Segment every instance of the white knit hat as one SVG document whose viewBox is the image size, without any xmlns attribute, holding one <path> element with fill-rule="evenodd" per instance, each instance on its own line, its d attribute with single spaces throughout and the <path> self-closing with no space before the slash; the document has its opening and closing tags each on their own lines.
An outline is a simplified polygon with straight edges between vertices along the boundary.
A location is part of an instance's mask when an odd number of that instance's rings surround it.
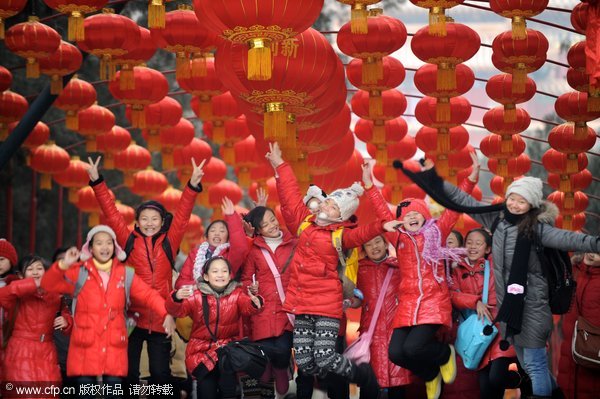
<svg viewBox="0 0 600 399">
<path fill-rule="evenodd" d="M 116 256 L 119 261 L 124 261 L 127 256 L 125 252 L 119 245 L 117 242 L 115 233 L 109 226 L 103 225 L 97 225 L 88 232 L 86 239 L 86 241 L 81 250 L 80 260 L 85 261 L 91 258 L 92 254 L 90 248 L 90 244 L 93 238 L 97 233 L 104 232 L 108 234 L 112 237 L 114 245 L 114 252 Z"/>
<path fill-rule="evenodd" d="M 317 185 L 311 184 L 308 189 L 306 194 L 303 199 L 304 204 L 307 205 L 309 201 L 313 198 L 315 198 L 321 201 L 321 202 L 325 200 L 326 199 L 326 195 L 324 191 L 319 187 Z"/>
<path fill-rule="evenodd" d="M 526 176 L 514 181 L 508 187 L 506 193 L 506 198 L 512 193 L 518 194 L 525 198 L 533 208 L 538 208 L 541 204 L 543 196 L 543 184 L 541 179 L 534 177 Z"/>
<path fill-rule="evenodd" d="M 354 182 L 352 186 L 348 188 L 335 190 L 335 191 L 328 195 L 328 199 L 333 199 L 338 206 L 340 210 L 341 216 L 341 220 L 344 221 L 348 220 L 355 212 L 359 205 L 359 198 L 364 192 L 362 186 L 358 182 Z"/>
</svg>

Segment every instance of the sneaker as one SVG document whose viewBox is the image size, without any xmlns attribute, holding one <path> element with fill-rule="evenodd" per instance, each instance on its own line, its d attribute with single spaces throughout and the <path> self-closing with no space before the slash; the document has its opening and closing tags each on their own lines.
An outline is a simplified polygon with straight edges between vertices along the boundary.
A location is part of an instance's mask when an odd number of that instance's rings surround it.
<svg viewBox="0 0 600 399">
<path fill-rule="evenodd" d="M 446 363 L 440 366 L 440 372 L 443 380 L 446 384 L 450 384 L 454 382 L 456 378 L 457 373 L 456 356 L 455 349 L 453 345 L 449 345 L 451 351 L 449 359 Z"/>
<path fill-rule="evenodd" d="M 433 380 L 425 382 L 426 388 L 427 398 L 430 399 L 437 399 L 439 398 L 441 394 L 442 384 L 442 377 L 440 373 L 438 373 L 438 374 Z"/>
<path fill-rule="evenodd" d="M 288 373 L 287 369 L 281 369 L 273 368 L 273 373 L 275 381 L 275 386 L 277 393 L 281 395 L 285 395 L 289 389 L 289 384 Z"/>
</svg>

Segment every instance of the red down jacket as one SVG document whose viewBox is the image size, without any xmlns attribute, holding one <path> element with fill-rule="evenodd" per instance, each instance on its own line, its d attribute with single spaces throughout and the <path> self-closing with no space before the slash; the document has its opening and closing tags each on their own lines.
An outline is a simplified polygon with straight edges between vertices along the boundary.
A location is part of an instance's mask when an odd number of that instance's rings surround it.
<svg viewBox="0 0 600 399">
<path fill-rule="evenodd" d="M 370 363 L 376 375 L 380 387 L 391 387 L 411 384 L 413 379 L 410 371 L 396 365 L 389 360 L 388 353 L 389 344 L 393 330 L 393 320 L 397 307 L 402 305 L 399 300 L 396 290 L 400 282 L 400 275 L 396 258 L 388 258 L 380 263 L 376 263 L 367 258 L 362 258 L 359 263 L 357 286 L 364 294 L 359 330 L 363 335 L 369 329 L 376 305 L 387 273 L 389 269 L 393 270 L 391 280 L 385 294 L 384 300 L 373 335 L 370 347 Z"/>
<path fill-rule="evenodd" d="M 284 231 L 282 242 L 273 253 L 262 236 L 257 236 L 254 241 L 242 270 L 242 282 L 245 288 L 252 284 L 253 273 L 259 285 L 259 294 L 266 300 L 262 312 L 251 317 L 250 340 L 258 340 L 282 335 L 284 331 L 292 331 L 293 327 L 288 320 L 287 313 L 283 311 L 283 305 L 280 298 L 275 280 L 261 249 L 268 251 L 274 262 L 281 277 L 282 286 L 286 292 L 291 274 L 289 266 L 283 274 L 280 274 L 294 250 L 297 240 L 291 233 Z"/>
<path fill-rule="evenodd" d="M 456 309 L 461 310 L 469 309 L 476 311 L 478 301 L 482 300 L 482 295 L 484 283 L 484 275 L 485 259 L 481 258 L 474 265 L 470 265 L 466 259 L 458 264 L 453 270 L 453 286 L 451 292 L 451 298 L 452 304 Z M 498 334 L 484 355 L 478 369 L 484 369 L 489 362 L 497 358 L 504 357 L 516 357 L 516 354 L 512 346 L 506 351 L 501 350 L 499 346 L 501 339 L 500 333 Z M 496 297 L 493 269 L 493 263 L 490 256 L 490 278 L 488 292 L 488 305 L 495 307 L 491 311 L 492 316 L 495 317 L 498 311 Z"/>
<path fill-rule="evenodd" d="M 6 343 L 7 345 L 9 325 L 13 319 L 12 313 L 11 312 L 14 305 L 14 301 L 9 300 L 11 293 L 8 287 L 13 281 L 19 280 L 18 276 L 13 274 L 9 274 L 3 278 L 0 276 L 0 381 L 2 380 L 3 372 L 2 367 L 3 369 L 4 350 Z"/>
<path fill-rule="evenodd" d="M 600 390 L 600 373 L 596 370 L 589 369 L 576 364 L 573 359 L 571 349 L 574 326 L 578 316 L 581 315 L 593 325 L 600 326 L 600 267 L 590 267 L 582 262 L 574 266 L 577 284 L 576 299 L 572 305 L 570 312 L 564 316 L 562 325 L 563 341 L 560 348 L 560 357 L 558 371 L 558 383 L 564 392 L 567 398 L 584 399 L 598 398 Z"/>
<path fill-rule="evenodd" d="M 125 266 L 114 257 L 107 288 L 103 287 L 102 280 L 91 258 L 82 264 L 88 269 L 89 275 L 78 296 L 67 361 L 67 376 L 95 376 L 99 375 L 126 376 L 128 371 L 127 349 L 128 337 L 124 314 L 126 298 L 125 293 Z M 134 275 L 130 292 L 130 301 L 136 308 L 143 309 L 148 308 L 164 321 L 166 314 L 164 299 L 138 276 Z M 81 263 L 74 264 L 66 271 L 61 270 L 56 263 L 44 274 L 41 287 L 49 291 L 72 295 L 80 272 Z"/>
<path fill-rule="evenodd" d="M 5 301 L 18 303 L 18 307 L 7 306 L 16 310 L 16 319 L 12 333 L 5 351 L 4 366 L 4 381 L 36 381 L 60 383 L 61 379 L 56 350 L 53 340 L 53 322 L 56 317 L 56 313 L 61 310 L 61 298 L 59 294 L 47 292 L 37 288 L 33 279 L 29 278 L 15 281 L 8 286 L 9 296 Z M 67 311 L 61 314 L 67 321 L 68 325 L 64 332 L 69 333 L 72 326 L 72 319 Z"/>
<path fill-rule="evenodd" d="M 318 226 L 314 222 L 300 234 L 295 253 L 290 265 L 291 276 L 284 306 L 284 311 L 297 315 L 305 314 L 329 317 L 338 319 L 342 319 L 342 285 L 337 271 L 338 259 L 338 254 L 332 243 L 332 232 L 343 226 L 342 244 L 343 250 L 358 247 L 383 232 L 383 223 L 379 221 L 359 227 L 351 221 L 346 221 L 341 223 L 335 223 L 325 226 Z M 290 165 L 284 162 L 277 169 L 277 187 L 281 205 L 281 211 L 287 226 L 295 232 L 310 212 L 303 202 L 303 197 L 300 192 L 297 180 Z"/>
<path fill-rule="evenodd" d="M 225 215 L 224 217 L 229 233 L 229 244 L 231 245 L 218 255 L 227 259 L 231 266 L 231 275 L 235 277 L 238 271 L 245 260 L 248 253 L 248 242 L 243 227 L 241 217 L 237 212 L 232 215 Z M 178 289 L 185 285 L 192 285 L 196 284 L 193 275 L 194 265 L 198 251 L 198 247 L 195 247 L 189 254 L 181 269 L 180 273 L 175 283 L 175 289 Z M 210 247 L 210 251 L 214 251 L 215 247 Z"/>
<path fill-rule="evenodd" d="M 448 285 L 445 279 L 444 265 L 440 264 L 435 266 L 426 263 L 422 257 L 425 240 L 424 234 L 410 235 L 404 232 L 386 234 L 387 239 L 396 249 L 401 277 L 400 284 L 397 288 L 402 306 L 398 307 L 394 322 L 394 328 L 398 328 L 424 324 L 440 324 L 450 328 L 452 324 L 452 309 Z M 385 200 L 379 190 L 373 186 L 365 192 L 373 205 L 377 216 L 384 219 L 390 219 L 394 218 Z M 446 238 L 459 217 L 460 213 L 446 210 L 436 222 L 441 234 L 441 243 L 445 243 Z M 464 178 L 460 188 L 467 193 L 471 192 L 475 184 Z M 435 279 L 433 271 L 434 267 L 438 268 L 439 275 L 444 277 L 444 281 L 440 283 Z"/>
<path fill-rule="evenodd" d="M 260 310 L 255 307 L 250 298 L 244 291 L 237 282 L 232 281 L 221 294 L 214 291 L 208 283 L 202 282 L 198 285 L 199 289 L 194 291 L 194 295 L 180 302 L 175 302 L 170 294 L 165 304 L 169 313 L 176 317 L 191 317 L 193 322 L 191 336 L 186 348 L 186 367 L 190 375 L 202 363 L 209 371 L 213 370 L 218 360 L 216 349 L 234 340 L 239 339 L 241 318 L 247 316 L 258 313 Z M 204 321 L 202 302 L 202 295 L 206 295 L 209 308 L 209 324 L 212 332 L 216 334 L 217 342 L 213 341 Z"/>
<path fill-rule="evenodd" d="M 91 184 L 104 215 L 107 217 L 107 224 L 115 231 L 119 245 L 124 248 L 131 233 L 135 238 L 133 249 L 127 260 L 128 265 L 134 267 L 136 275 L 142 279 L 145 283 L 157 291 L 165 299 L 172 289 L 172 269 L 169 260 L 161 245 L 167 236 L 175 259 L 187 226 L 194 204 L 197 193 L 189 184 L 186 185 L 170 227 L 166 233 L 159 233 L 151 237 L 144 236 L 138 229 L 130 231 L 123 216 L 119 213 L 105 183 L 102 178 Z M 153 313 L 149 308 L 138 308 L 134 306 L 131 310 L 139 313 L 139 318 L 137 322 L 137 327 L 157 332 L 165 333 L 162 326 L 163 320 L 158 313 Z"/>
</svg>

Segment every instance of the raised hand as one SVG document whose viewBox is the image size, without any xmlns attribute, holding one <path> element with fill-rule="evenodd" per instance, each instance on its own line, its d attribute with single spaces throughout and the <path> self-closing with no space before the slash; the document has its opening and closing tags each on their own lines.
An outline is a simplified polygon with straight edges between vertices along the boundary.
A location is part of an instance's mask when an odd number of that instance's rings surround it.
<svg viewBox="0 0 600 399">
<path fill-rule="evenodd" d="M 242 219 L 243 228 L 246 235 L 247 236 L 251 238 L 254 237 L 255 233 L 255 229 L 254 228 L 250 223 L 245 220 Z"/>
<path fill-rule="evenodd" d="M 269 151 L 265 156 L 267 159 L 271 164 L 274 169 L 281 165 L 284 161 L 282 157 L 282 153 L 277 142 L 273 142 L 275 143 L 269 143 Z"/>
<path fill-rule="evenodd" d="M 192 285 L 185 285 L 176 291 L 176 298 L 180 300 L 182 300 L 188 298 L 192 296 L 194 292 L 194 286 Z"/>
<path fill-rule="evenodd" d="M 471 152 L 470 151 L 470 155 L 472 160 L 472 170 L 469 176 L 468 177 L 471 182 L 477 182 L 479 177 L 480 166 L 479 162 L 478 157 L 475 151 Z"/>
<path fill-rule="evenodd" d="M 425 171 L 432 169 L 435 165 L 433 161 L 431 159 L 427 158 L 428 159 L 425 159 L 423 163 L 423 166 L 422 170 Z"/>
<path fill-rule="evenodd" d="M 93 182 L 97 181 L 100 177 L 98 169 L 99 164 L 102 157 L 103 156 L 99 156 L 95 161 L 90 157 L 88 157 L 88 163 L 89 167 L 87 171 L 91 181 Z"/>
<path fill-rule="evenodd" d="M 198 188 L 202 178 L 204 174 L 203 169 L 203 167 L 207 159 L 203 159 L 201 163 L 197 166 L 195 160 L 192 156 L 191 162 L 192 164 L 192 174 L 190 178 L 190 183 L 193 187 Z"/>
<path fill-rule="evenodd" d="M 268 198 L 268 194 L 267 192 L 264 188 L 260 187 L 257 190 L 257 199 L 256 206 L 266 206 Z"/>
<path fill-rule="evenodd" d="M 366 161 L 361 165 L 362 171 L 362 180 L 365 187 L 365 188 L 369 188 L 373 185 L 372 176 L 372 166 L 370 162 Z"/>
<path fill-rule="evenodd" d="M 66 252 L 64 258 L 59 261 L 59 266 L 62 270 L 66 270 L 73 264 L 79 260 L 80 252 L 76 247 L 70 247 Z"/>
<path fill-rule="evenodd" d="M 222 204 L 221 208 L 224 216 L 225 215 L 233 215 L 235 211 L 235 208 L 233 203 L 228 197 L 224 197 L 222 201 Z"/>
</svg>

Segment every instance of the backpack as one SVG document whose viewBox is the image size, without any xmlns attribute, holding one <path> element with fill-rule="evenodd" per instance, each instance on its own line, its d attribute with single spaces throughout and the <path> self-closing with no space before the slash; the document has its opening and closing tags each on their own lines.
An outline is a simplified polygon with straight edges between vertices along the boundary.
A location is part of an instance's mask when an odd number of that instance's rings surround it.
<svg viewBox="0 0 600 399">
<path fill-rule="evenodd" d="M 175 257 L 174 259 L 172 248 L 167 236 L 165 234 L 165 238 L 162 242 L 162 248 L 166 255 L 170 263 L 172 269 L 175 270 Z M 133 232 L 129 236 L 125 245 L 124 250 L 126 254 L 126 259 L 128 259 L 134 247 L 135 239 L 136 238 Z M 155 236 L 158 237 L 160 233 Z"/>
<path fill-rule="evenodd" d="M 549 304 L 552 314 L 560 315 L 568 312 L 570 308 L 572 300 L 576 290 L 576 283 L 573 277 L 572 268 L 572 264 L 568 252 L 553 248 L 543 246 L 542 241 L 544 223 L 541 223 L 541 230 L 539 234 L 535 234 L 533 244 L 541 264 L 544 275 L 548 281 L 549 295 Z M 494 221 L 491 227 L 492 236 L 500 220 L 500 215 Z"/>
<path fill-rule="evenodd" d="M 332 244 L 338 255 L 338 264 L 337 268 L 339 277 L 342 282 L 343 294 L 343 299 L 348 299 L 354 296 L 353 292 L 356 287 L 358 268 L 359 255 L 358 248 L 354 248 L 344 251 L 342 247 L 342 236 L 344 228 L 343 226 L 332 232 Z M 299 227 L 297 233 L 298 237 L 307 227 L 311 225 L 310 219 L 314 216 L 309 214 L 304 220 Z"/>
</svg>

